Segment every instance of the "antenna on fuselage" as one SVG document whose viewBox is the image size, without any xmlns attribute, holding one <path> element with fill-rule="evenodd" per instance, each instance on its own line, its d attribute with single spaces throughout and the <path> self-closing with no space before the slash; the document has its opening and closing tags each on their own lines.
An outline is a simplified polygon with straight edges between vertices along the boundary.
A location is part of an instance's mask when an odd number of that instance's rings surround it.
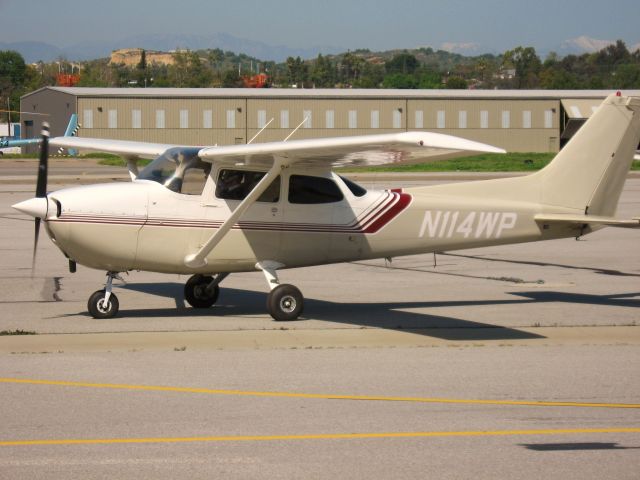
<svg viewBox="0 0 640 480">
<path fill-rule="evenodd" d="M 273 123 L 274 118 L 272 118 L 247 142 L 247 145 L 252 143 L 268 126 L 272 121 Z"/>
<path fill-rule="evenodd" d="M 301 123 L 282 141 L 286 142 L 292 136 L 306 123 L 309 118 L 310 117 L 305 117 Z"/>
</svg>

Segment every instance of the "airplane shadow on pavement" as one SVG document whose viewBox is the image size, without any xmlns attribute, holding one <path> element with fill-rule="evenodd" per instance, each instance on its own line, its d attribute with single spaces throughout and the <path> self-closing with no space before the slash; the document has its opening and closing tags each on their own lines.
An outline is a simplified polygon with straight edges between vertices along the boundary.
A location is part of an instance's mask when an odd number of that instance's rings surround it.
<svg viewBox="0 0 640 480">
<path fill-rule="evenodd" d="M 633 307 L 640 307 L 640 293 L 633 293 L 604 296 L 547 291 L 511 292 L 516 297 L 512 300 L 480 300 L 393 302 L 356 302 L 340 303 L 310 298 L 305 298 L 305 313 L 296 323 L 308 320 L 319 320 L 355 326 L 409 331 L 416 334 L 451 340 L 507 340 L 545 338 L 540 335 L 516 329 L 452 317 L 411 311 L 407 310 L 441 307 L 470 306 L 483 306 L 556 302 Z M 192 309 L 184 303 L 183 284 L 171 283 L 132 283 L 119 288 L 152 295 L 175 299 L 177 308 L 123 310 L 121 315 L 131 318 L 140 317 L 190 317 L 208 315 L 212 317 L 266 315 L 266 293 L 222 287 L 218 303 L 209 310 Z"/>
<path fill-rule="evenodd" d="M 310 298 L 305 298 L 305 313 L 292 324 L 309 320 L 319 320 L 356 326 L 408 331 L 412 333 L 449 340 L 506 340 L 546 338 L 540 335 L 508 327 L 439 315 L 434 315 L 407 310 L 442 307 L 483 306 L 555 302 L 599 305 L 636 308 L 640 306 L 640 292 L 608 295 L 593 295 L 548 291 L 508 292 L 517 297 L 511 300 L 468 300 L 446 301 L 390 302 L 356 302 L 340 303 Z M 207 314 L 213 317 L 266 315 L 266 293 L 222 287 L 218 303 L 210 309 L 203 310 L 190 308 L 184 301 L 182 283 L 132 283 L 119 288 L 175 299 L 177 308 L 123 310 L 120 315 L 132 318 L 139 317 L 200 317 Z"/>
<path fill-rule="evenodd" d="M 622 446 L 617 443 L 601 442 L 579 442 L 575 443 L 548 443 L 526 444 L 519 444 L 529 450 L 545 452 L 552 451 L 566 451 L 589 450 L 615 450 L 640 449 L 640 447 L 630 447 Z"/>
</svg>

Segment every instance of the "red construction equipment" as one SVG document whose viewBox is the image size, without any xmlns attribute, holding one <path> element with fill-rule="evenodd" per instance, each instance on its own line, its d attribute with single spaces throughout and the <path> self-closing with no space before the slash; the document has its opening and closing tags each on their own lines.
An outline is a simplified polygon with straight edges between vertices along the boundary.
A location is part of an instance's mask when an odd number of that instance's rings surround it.
<svg viewBox="0 0 640 480">
<path fill-rule="evenodd" d="M 267 74 L 262 73 L 252 76 L 246 76 L 242 78 L 243 82 L 245 88 L 264 88 L 267 86 L 268 78 Z"/>
<path fill-rule="evenodd" d="M 57 86 L 69 87 L 73 87 L 79 82 L 80 78 L 80 74 L 66 74 L 60 73 L 56 75 L 56 79 Z"/>
</svg>

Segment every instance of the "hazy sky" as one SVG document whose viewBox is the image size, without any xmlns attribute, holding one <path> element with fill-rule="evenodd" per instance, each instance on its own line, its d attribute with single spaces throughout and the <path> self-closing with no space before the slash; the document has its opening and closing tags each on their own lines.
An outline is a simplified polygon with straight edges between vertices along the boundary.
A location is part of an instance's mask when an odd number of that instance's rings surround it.
<svg viewBox="0 0 640 480">
<path fill-rule="evenodd" d="M 200 34 L 224 32 L 243 38 L 262 41 L 269 44 L 304 47 L 326 45 L 353 49 L 358 48 L 383 49 L 428 46 L 438 47 L 449 43 L 478 45 L 481 51 L 499 51 L 519 45 L 531 45 L 542 51 L 555 48 L 567 40 L 584 36 L 583 43 L 593 39 L 608 40 L 623 39 L 630 46 L 640 43 L 640 10 L 638 0 L 480 0 L 472 1 L 450 0 L 313 0 L 229 0 L 223 1 L 171 0 L 0 0 L 0 42 L 33 40 L 44 41 L 61 47 L 91 40 L 119 39 L 138 34 L 171 32 Z"/>
</svg>

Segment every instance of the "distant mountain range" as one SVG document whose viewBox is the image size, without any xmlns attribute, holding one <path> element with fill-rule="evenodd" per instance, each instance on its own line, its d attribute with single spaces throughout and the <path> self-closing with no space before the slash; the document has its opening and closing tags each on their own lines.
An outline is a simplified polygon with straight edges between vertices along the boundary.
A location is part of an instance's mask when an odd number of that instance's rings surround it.
<svg viewBox="0 0 640 480">
<path fill-rule="evenodd" d="M 337 54 L 346 52 L 347 48 L 331 46 L 317 46 L 306 48 L 298 48 L 283 46 L 274 46 L 258 41 L 240 38 L 226 33 L 217 33 L 208 35 L 180 34 L 147 34 L 131 36 L 119 40 L 105 41 L 89 41 L 67 46 L 62 48 L 48 43 L 32 41 L 8 43 L 0 43 L 0 50 L 15 50 L 21 53 L 29 64 L 41 60 L 47 62 L 53 61 L 61 57 L 71 61 L 90 60 L 109 57 L 112 51 L 123 48 L 142 48 L 150 50 L 169 51 L 177 49 L 220 49 L 250 56 L 265 61 L 283 62 L 289 56 L 307 59 L 314 58 L 320 53 L 327 55 Z M 538 55 L 544 59 L 549 52 L 553 51 L 562 56 L 594 52 L 615 41 L 597 39 L 585 36 L 567 40 L 555 47 L 537 49 Z M 475 43 L 459 43 L 445 42 L 438 47 L 443 50 L 469 56 L 476 56 L 482 53 L 499 53 Z M 640 43 L 626 45 L 633 52 L 640 47 Z"/>
<path fill-rule="evenodd" d="M 266 61 L 272 60 L 278 62 L 283 62 L 289 56 L 305 58 L 317 57 L 318 53 L 327 54 L 337 54 L 347 49 L 330 46 L 318 46 L 306 48 L 295 48 L 283 46 L 274 46 L 258 41 L 244 39 L 225 33 L 218 33 L 209 35 L 171 34 L 152 34 L 131 36 L 120 40 L 110 41 L 90 41 L 62 47 L 43 42 L 28 41 L 26 42 L 0 43 L 0 50 L 15 50 L 22 54 L 26 62 L 31 63 L 39 61 L 49 62 L 62 57 L 71 61 L 89 60 L 109 57 L 112 51 L 121 48 L 142 48 L 150 50 L 168 51 L 180 48 L 193 50 L 218 48 L 227 51 L 245 54 Z"/>
</svg>

